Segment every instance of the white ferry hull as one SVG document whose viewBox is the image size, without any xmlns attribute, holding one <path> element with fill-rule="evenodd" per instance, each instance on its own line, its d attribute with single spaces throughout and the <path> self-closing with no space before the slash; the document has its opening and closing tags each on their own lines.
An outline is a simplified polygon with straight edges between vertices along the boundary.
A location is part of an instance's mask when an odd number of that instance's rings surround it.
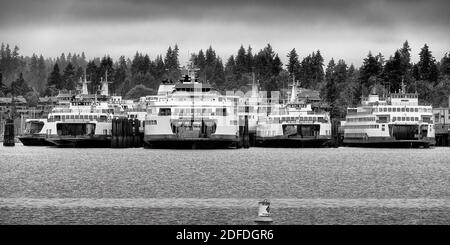
<svg viewBox="0 0 450 245">
<path fill-rule="evenodd" d="M 237 136 L 231 135 L 212 135 L 208 138 L 181 138 L 174 135 L 144 135 L 144 147 L 149 148 L 155 148 L 178 149 L 220 149 L 233 148 L 237 147 L 239 140 Z"/>
<path fill-rule="evenodd" d="M 69 147 L 92 148 L 107 148 L 111 147 L 111 136 L 107 135 L 95 135 L 93 136 L 62 136 L 52 137 L 46 138 L 46 141 L 55 146 L 60 147 Z"/>
<path fill-rule="evenodd" d="M 270 147 L 293 148 L 300 148 L 319 147 L 323 147 L 327 146 L 331 141 L 331 136 L 302 137 L 292 137 L 284 136 L 264 137 L 260 137 L 256 136 L 256 146 L 261 147 Z"/>
<path fill-rule="evenodd" d="M 361 138 L 344 138 L 343 144 L 347 146 L 360 147 L 388 148 L 418 148 L 422 147 L 427 148 L 434 145 L 436 143 L 434 138 L 426 138 L 414 140 L 398 140 L 392 137 L 372 137 L 367 139 Z"/>
</svg>

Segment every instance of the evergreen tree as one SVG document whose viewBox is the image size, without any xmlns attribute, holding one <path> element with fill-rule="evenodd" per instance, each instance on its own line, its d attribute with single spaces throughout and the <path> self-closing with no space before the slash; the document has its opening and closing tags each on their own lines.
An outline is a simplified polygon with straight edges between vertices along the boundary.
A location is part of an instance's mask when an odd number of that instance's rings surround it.
<svg viewBox="0 0 450 245">
<path fill-rule="evenodd" d="M 246 58 L 246 62 L 245 62 L 247 67 L 247 71 L 250 72 L 252 72 L 254 68 L 254 58 L 252 53 L 252 49 L 250 45 L 249 45 L 247 49 Z"/>
<path fill-rule="evenodd" d="M 179 53 L 178 47 L 176 44 L 174 48 L 173 51 L 171 47 L 168 48 L 165 59 L 164 60 L 165 67 L 167 70 L 166 77 L 171 80 L 173 81 L 177 81 L 181 75 L 181 73 L 179 68 L 178 51 Z"/>
<path fill-rule="evenodd" d="M 63 89 L 63 81 L 60 72 L 59 68 L 58 63 L 55 63 L 53 70 L 48 78 L 47 85 L 47 87 L 51 87 L 57 89 Z"/>
<path fill-rule="evenodd" d="M 289 73 L 294 75 L 298 78 L 300 78 L 300 63 L 298 57 L 298 55 L 294 47 L 287 55 L 288 59 L 287 69 Z"/>
<path fill-rule="evenodd" d="M 95 60 L 90 60 L 87 64 L 86 68 L 86 72 L 87 80 L 91 82 L 88 86 L 89 93 L 96 93 L 97 90 L 100 83 L 100 78 L 98 66 L 96 64 Z"/>
<path fill-rule="evenodd" d="M 399 90 L 401 87 L 401 83 L 404 77 L 404 65 L 401 52 L 397 50 L 394 55 L 394 57 L 390 57 L 390 59 L 386 62 L 385 67 L 384 67 L 382 76 L 385 83 L 389 84 L 390 90 L 390 92 L 394 92 Z"/>
<path fill-rule="evenodd" d="M 233 55 L 231 55 L 227 61 L 225 65 L 225 89 L 231 89 L 236 87 L 237 85 L 236 81 L 237 81 L 235 74 L 236 74 L 236 67 L 235 60 Z"/>
<path fill-rule="evenodd" d="M 163 59 L 161 55 L 158 55 L 155 60 L 154 62 L 155 64 L 155 71 L 153 75 L 154 76 L 156 80 L 161 81 L 163 78 L 165 71 L 165 67 Z"/>
<path fill-rule="evenodd" d="M 244 47 L 241 45 L 236 56 L 235 60 L 236 68 L 236 72 L 239 77 L 243 75 L 244 73 L 248 72 L 248 68 L 246 62 L 247 64 L 247 59 Z"/>
<path fill-rule="evenodd" d="M 39 56 L 37 67 L 38 70 L 37 75 L 37 91 L 41 93 L 43 93 L 45 89 L 45 86 L 47 78 L 47 68 L 46 63 L 43 56 L 41 55 Z"/>
<path fill-rule="evenodd" d="M 7 92 L 7 87 L 3 82 L 3 75 L 0 71 L 0 93 L 2 98 Z"/>
<path fill-rule="evenodd" d="M 20 73 L 19 78 L 13 82 L 11 84 L 11 88 L 10 90 L 13 96 L 24 95 L 28 92 L 33 90 L 27 85 L 27 84 L 24 79 L 22 73 Z"/>
<path fill-rule="evenodd" d="M 327 83 L 331 80 L 334 79 L 335 73 L 335 69 L 336 65 L 334 59 L 332 58 L 329 62 L 326 69 L 325 74 L 325 80 Z"/>
<path fill-rule="evenodd" d="M 320 50 L 316 50 L 318 51 L 315 53 L 313 51 L 312 55 L 313 73 L 313 87 L 316 88 L 317 88 L 319 84 L 323 81 L 324 77 L 323 65 L 324 60 L 322 56 L 321 55 Z"/>
<path fill-rule="evenodd" d="M 108 81 L 111 81 L 112 78 L 114 73 L 113 65 L 113 61 L 111 57 L 109 56 L 104 56 L 101 61 L 99 68 L 99 74 L 102 79 L 105 80 L 108 78 Z M 150 61 L 147 55 L 146 57 L 146 68 L 148 71 L 148 67 L 150 66 Z"/>
<path fill-rule="evenodd" d="M 78 81 L 76 77 L 75 76 L 75 69 L 71 63 L 69 62 L 65 68 L 63 72 L 62 81 L 63 79 L 64 88 L 68 90 L 75 90 L 76 88 L 76 82 Z"/>
<path fill-rule="evenodd" d="M 359 77 L 361 85 L 365 88 L 365 95 L 367 94 L 369 89 L 373 86 L 374 86 L 382 70 L 381 62 L 369 52 L 368 56 L 364 59 L 363 64 L 360 69 L 360 77 Z"/>
<path fill-rule="evenodd" d="M 450 53 L 446 53 L 442 59 L 441 58 L 440 67 L 440 74 L 443 76 L 450 76 Z"/>
<path fill-rule="evenodd" d="M 113 94 L 117 94 L 115 93 L 119 92 L 119 89 L 122 88 L 126 78 L 127 74 L 127 70 L 128 70 L 125 58 L 124 56 L 121 56 L 118 61 L 115 65 L 114 73 L 113 78 L 113 82 L 111 88 L 112 95 Z"/>
<path fill-rule="evenodd" d="M 407 40 L 406 40 L 403 45 L 401 49 L 399 50 L 400 54 L 401 64 L 401 73 L 405 80 L 410 81 L 411 79 L 411 67 L 412 69 L 411 61 L 411 57 L 410 53 L 411 49 L 409 45 Z"/>
<path fill-rule="evenodd" d="M 340 59 L 338 62 L 335 67 L 335 75 L 336 83 L 339 84 L 345 83 L 347 80 L 347 65 L 344 60 Z"/>
<path fill-rule="evenodd" d="M 419 54 L 420 58 L 420 59 L 418 63 L 417 62 L 418 74 L 418 78 L 421 80 L 427 81 L 433 83 L 433 84 L 437 82 L 438 75 L 438 71 L 435 59 L 432 55 L 427 44 L 426 43 Z"/>
</svg>

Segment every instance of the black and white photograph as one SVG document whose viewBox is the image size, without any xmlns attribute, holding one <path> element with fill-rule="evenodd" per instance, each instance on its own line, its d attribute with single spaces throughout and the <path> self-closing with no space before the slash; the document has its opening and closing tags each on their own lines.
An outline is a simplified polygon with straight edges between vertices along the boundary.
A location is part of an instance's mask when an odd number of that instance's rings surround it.
<svg viewBox="0 0 450 245">
<path fill-rule="evenodd" d="M 450 219 L 450 2 L 446 0 L 286 0 L 280 1 L 258 0 L 1 0 L 0 9 L 0 225 L 164 225 L 186 227 L 173 234 L 172 240 L 250 239 L 271 240 L 278 235 L 272 232 L 277 226 L 356 225 L 450 225 Z M 191 226 L 243 226 L 248 230 L 209 234 L 187 230 Z"/>
</svg>

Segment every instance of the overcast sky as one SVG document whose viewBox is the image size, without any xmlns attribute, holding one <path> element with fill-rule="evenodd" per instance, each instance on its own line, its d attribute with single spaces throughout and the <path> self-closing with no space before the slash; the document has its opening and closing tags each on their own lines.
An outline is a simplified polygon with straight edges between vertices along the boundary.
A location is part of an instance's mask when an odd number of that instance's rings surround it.
<svg viewBox="0 0 450 245">
<path fill-rule="evenodd" d="M 251 1 L 237 0 L 216 1 L 210 0 L 14 0 L 1 0 L 0 5 L 0 41 L 19 46 L 23 55 L 40 54 L 53 57 L 58 56 L 62 53 L 85 51 L 88 58 L 108 54 L 115 58 L 121 55 L 132 57 L 137 51 L 149 54 L 152 59 L 158 54 L 164 54 L 168 47 L 177 43 L 180 49 L 180 61 L 187 62 L 188 53 L 212 46 L 224 61 L 232 54 L 236 53 L 241 44 L 245 46 L 251 45 L 255 54 L 269 42 L 284 62 L 289 50 L 295 47 L 301 58 L 319 48 L 327 63 L 331 56 L 359 66 L 369 50 L 374 54 L 380 52 L 387 58 L 408 39 L 412 49 L 413 61 L 417 60 L 420 49 L 426 42 L 436 58 L 440 60 L 445 53 L 450 51 L 450 0 L 431 0 L 426 1 L 414 0 L 305 0 L 272 1 L 266 0 Z"/>
</svg>

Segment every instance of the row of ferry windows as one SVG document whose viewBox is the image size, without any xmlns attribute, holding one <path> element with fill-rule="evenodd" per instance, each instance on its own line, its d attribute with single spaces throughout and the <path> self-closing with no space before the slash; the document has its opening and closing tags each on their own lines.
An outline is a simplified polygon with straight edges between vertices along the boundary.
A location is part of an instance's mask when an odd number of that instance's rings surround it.
<svg viewBox="0 0 450 245">
<path fill-rule="evenodd" d="M 379 125 L 349 125 L 344 127 L 346 129 L 378 129 L 379 127 Z"/>
<path fill-rule="evenodd" d="M 85 119 L 94 120 L 101 119 L 106 120 L 107 117 L 106 116 L 102 116 L 98 117 L 98 115 L 57 115 L 53 116 L 50 116 L 50 120 L 57 120 L 74 119 Z"/>
<path fill-rule="evenodd" d="M 419 121 L 419 118 L 417 117 L 392 117 L 392 120 L 393 122 L 398 121 Z"/>
<path fill-rule="evenodd" d="M 375 121 L 375 117 L 363 117 L 359 118 L 348 118 L 347 121 L 350 122 L 360 122 L 371 121 Z"/>
<path fill-rule="evenodd" d="M 322 121 L 325 119 L 322 117 L 314 117 L 308 116 L 310 117 L 280 117 L 272 118 L 269 120 L 274 121 L 294 121 L 298 120 L 303 121 Z"/>
<path fill-rule="evenodd" d="M 379 107 L 378 110 L 378 112 L 431 112 L 431 108 L 419 108 L 399 107 Z"/>
</svg>

